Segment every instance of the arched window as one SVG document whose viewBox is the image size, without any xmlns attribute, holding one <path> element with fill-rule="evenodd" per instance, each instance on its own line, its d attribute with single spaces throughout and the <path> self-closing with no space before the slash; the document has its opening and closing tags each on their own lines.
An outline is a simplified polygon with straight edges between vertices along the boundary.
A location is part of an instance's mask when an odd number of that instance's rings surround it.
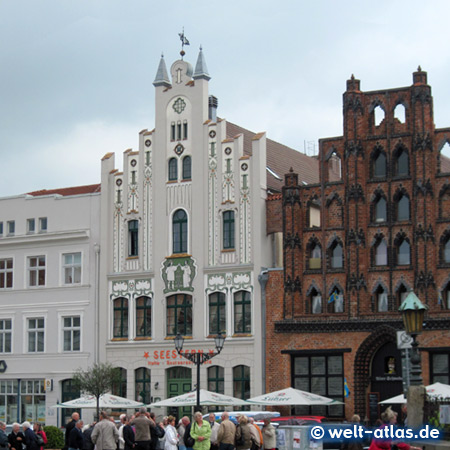
<svg viewBox="0 0 450 450">
<path fill-rule="evenodd" d="M 167 298 L 167 336 L 175 336 L 179 333 L 185 336 L 192 336 L 192 298 L 190 295 L 182 294 L 176 294 Z"/>
<path fill-rule="evenodd" d="M 187 253 L 187 228 L 188 224 L 187 215 L 183 209 L 179 209 L 174 213 L 173 218 L 173 254 L 182 253 Z"/>
<path fill-rule="evenodd" d="M 374 109 L 374 122 L 377 127 L 381 124 L 385 117 L 385 112 L 383 108 L 379 105 L 377 105 Z"/>
<path fill-rule="evenodd" d="M 397 249 L 397 265 L 410 265 L 410 245 L 406 239 L 404 239 L 398 244 Z"/>
<path fill-rule="evenodd" d="M 215 392 L 220 394 L 224 394 L 224 368 L 220 366 L 215 366 L 208 368 L 207 372 L 208 378 L 208 390 L 211 392 Z"/>
<path fill-rule="evenodd" d="M 135 370 L 135 400 L 147 404 L 151 402 L 151 377 L 150 370 L 142 367 Z"/>
<path fill-rule="evenodd" d="M 397 202 L 397 220 L 400 221 L 405 221 L 410 220 L 410 201 L 407 195 L 403 194 L 401 194 Z"/>
<path fill-rule="evenodd" d="M 450 283 L 449 281 L 440 294 L 441 296 L 441 302 L 443 303 L 443 307 L 446 309 L 450 309 Z"/>
<path fill-rule="evenodd" d="M 128 255 L 129 257 L 133 257 L 138 256 L 138 247 L 139 249 L 138 242 L 138 220 L 132 220 L 128 221 Z"/>
<path fill-rule="evenodd" d="M 145 296 L 143 296 L 136 299 L 136 337 L 152 337 L 152 298 Z"/>
<path fill-rule="evenodd" d="M 375 255 L 375 265 L 378 266 L 384 266 L 388 264 L 387 248 L 387 244 L 385 240 L 381 239 L 376 243 L 374 247 Z"/>
<path fill-rule="evenodd" d="M 445 142 L 440 151 L 439 156 L 438 166 L 440 174 L 441 173 L 450 173 L 450 144 L 449 142 Z"/>
<path fill-rule="evenodd" d="M 234 211 L 223 211 L 223 250 L 231 250 L 235 248 L 235 215 Z"/>
<path fill-rule="evenodd" d="M 314 243 L 311 247 L 310 251 L 309 268 L 312 269 L 320 269 L 321 267 L 322 257 L 321 259 L 322 253 L 321 247 L 318 243 Z"/>
<path fill-rule="evenodd" d="M 318 227 L 318 229 L 321 225 L 321 220 L 320 207 L 319 205 L 315 203 L 311 203 L 309 206 L 308 212 L 309 228 L 313 228 Z"/>
<path fill-rule="evenodd" d="M 209 295 L 209 335 L 216 335 L 220 332 L 226 334 L 226 303 L 225 294 L 220 292 L 214 292 Z"/>
<path fill-rule="evenodd" d="M 239 291 L 234 294 L 234 334 L 251 334 L 251 296 L 250 292 L 246 291 Z"/>
<path fill-rule="evenodd" d="M 318 291 L 314 288 L 313 288 L 310 294 L 311 310 L 312 314 L 318 314 L 322 313 L 322 308 L 323 310 L 322 303 L 322 297 Z"/>
<path fill-rule="evenodd" d="M 113 338 L 128 338 L 128 299 L 122 297 L 116 298 L 113 302 Z"/>
<path fill-rule="evenodd" d="M 386 222 L 387 220 L 387 203 L 385 198 L 381 196 L 376 196 L 378 197 L 374 200 L 373 209 L 373 222 Z"/>
<path fill-rule="evenodd" d="M 330 251 L 330 257 L 331 267 L 335 269 L 342 268 L 343 266 L 343 247 L 341 243 L 340 242 L 336 242 L 331 246 Z"/>
<path fill-rule="evenodd" d="M 395 171 L 396 176 L 408 176 L 409 174 L 409 158 L 408 153 L 405 149 L 401 149 L 397 152 L 396 157 Z"/>
<path fill-rule="evenodd" d="M 183 159 L 182 167 L 183 173 L 183 180 L 191 180 L 192 176 L 191 169 L 191 157 L 189 156 L 185 156 Z"/>
<path fill-rule="evenodd" d="M 388 310 L 388 295 L 386 290 L 381 286 L 379 286 L 375 292 L 376 300 L 376 307 L 378 312 L 387 312 Z"/>
<path fill-rule="evenodd" d="M 394 114 L 394 118 L 396 118 L 401 124 L 405 123 L 406 119 L 406 110 L 404 105 L 403 104 L 399 104 L 395 107 Z"/>
<path fill-rule="evenodd" d="M 400 307 L 403 302 L 408 294 L 408 291 L 404 284 L 401 284 L 397 290 L 397 307 Z"/>
<path fill-rule="evenodd" d="M 178 179 L 178 162 L 177 158 L 170 158 L 168 164 L 168 180 L 171 181 L 177 181 Z"/>
<path fill-rule="evenodd" d="M 328 180 L 329 182 L 338 181 L 342 179 L 342 172 L 341 159 L 337 153 L 335 151 L 328 160 Z"/>
<path fill-rule="evenodd" d="M 127 373 L 126 369 L 117 367 L 116 370 L 120 372 L 120 382 L 113 385 L 111 391 L 113 395 L 116 395 L 125 398 L 127 398 Z"/>
<path fill-rule="evenodd" d="M 328 301 L 328 312 L 341 313 L 345 312 L 344 311 L 344 298 L 343 294 L 339 288 L 338 287 L 334 287 L 331 292 Z"/>
<path fill-rule="evenodd" d="M 443 246 L 442 251 L 443 257 L 442 259 L 444 264 L 450 264 L 450 232 L 443 241 Z"/>
<path fill-rule="evenodd" d="M 248 366 L 240 365 L 233 368 L 233 396 L 240 399 L 244 400 L 250 398 L 250 367 Z"/>
<path fill-rule="evenodd" d="M 80 390 L 76 386 L 72 379 L 66 379 L 61 382 L 61 402 L 65 402 L 69 401 L 74 400 L 80 397 Z M 61 415 L 62 415 L 61 419 L 63 424 L 67 424 L 71 420 L 71 416 L 74 412 L 78 412 L 81 416 L 81 409 L 77 408 L 61 408 L 62 412 Z"/>
<path fill-rule="evenodd" d="M 386 156 L 385 156 L 384 152 L 380 151 L 374 156 L 373 163 L 373 172 L 372 174 L 373 178 L 385 178 L 387 174 Z"/>
</svg>

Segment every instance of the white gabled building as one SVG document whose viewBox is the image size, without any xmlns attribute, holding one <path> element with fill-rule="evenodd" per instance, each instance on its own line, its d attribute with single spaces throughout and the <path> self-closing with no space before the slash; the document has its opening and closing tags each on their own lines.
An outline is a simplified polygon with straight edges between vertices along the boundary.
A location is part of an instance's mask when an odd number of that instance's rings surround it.
<svg viewBox="0 0 450 450">
<path fill-rule="evenodd" d="M 195 68 L 183 60 L 174 61 L 169 74 L 162 56 L 155 80 L 155 130 L 139 132 L 139 151 L 126 150 L 123 156 L 123 172 L 117 171 L 113 154 L 106 154 L 102 161 L 101 252 L 100 344 L 101 358 L 122 369 L 123 383 L 118 393 L 148 403 L 186 392 L 194 388 L 197 374 L 193 364 L 176 354 L 173 338 L 180 332 L 185 338 L 185 349 L 191 351 L 214 351 L 214 338 L 219 331 L 227 335 L 222 353 L 201 366 L 201 387 L 242 398 L 264 393 L 264 354 L 262 320 L 262 287 L 257 279 L 265 268 L 273 266 L 273 238 L 266 235 L 266 210 L 267 184 L 278 185 L 291 165 L 298 169 L 305 161 L 317 170 L 316 162 L 297 152 L 267 139 L 264 133 L 256 134 L 216 117 L 217 99 L 209 95 L 208 88 L 210 78 L 201 48 Z M 311 177 L 317 178 L 317 173 L 312 169 Z M 278 175 L 273 169 L 282 170 Z"/>
<path fill-rule="evenodd" d="M 74 371 L 79 368 L 85 369 L 93 364 L 97 356 L 96 319 L 97 282 L 99 263 L 99 232 L 100 184 L 49 191 L 40 191 L 13 197 L 0 198 L 0 415 L 0 420 L 8 423 L 28 421 L 56 425 L 65 423 L 65 415 L 71 411 L 50 408 L 59 401 L 71 399 L 80 394 L 73 389 L 71 381 Z"/>
</svg>

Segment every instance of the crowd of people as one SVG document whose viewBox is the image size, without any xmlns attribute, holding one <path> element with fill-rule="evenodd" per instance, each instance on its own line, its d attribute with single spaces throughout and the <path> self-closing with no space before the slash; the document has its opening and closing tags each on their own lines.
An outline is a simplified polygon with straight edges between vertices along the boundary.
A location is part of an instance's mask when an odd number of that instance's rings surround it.
<svg viewBox="0 0 450 450">
<path fill-rule="evenodd" d="M 46 443 L 47 445 L 47 436 L 40 423 L 36 423 L 32 426 L 28 420 L 21 424 L 13 423 L 11 432 L 7 437 L 6 432 L 6 425 L 4 422 L 0 422 L 0 449 L 20 450 L 24 450 L 24 445 L 27 450 L 43 450 Z"/>
</svg>

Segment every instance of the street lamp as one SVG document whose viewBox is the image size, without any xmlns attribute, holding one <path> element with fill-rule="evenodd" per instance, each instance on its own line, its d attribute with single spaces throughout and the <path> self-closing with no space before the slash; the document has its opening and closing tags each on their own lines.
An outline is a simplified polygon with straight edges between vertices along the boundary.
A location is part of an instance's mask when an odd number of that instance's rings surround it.
<svg viewBox="0 0 450 450">
<path fill-rule="evenodd" d="M 201 411 L 200 402 L 200 365 L 207 361 L 211 359 L 222 351 L 226 337 L 220 332 L 214 339 L 215 340 L 216 352 L 209 352 L 205 353 L 200 351 L 194 353 L 188 352 L 183 353 L 182 350 L 183 350 L 184 338 L 179 332 L 174 339 L 175 348 L 180 355 L 197 365 L 197 383 L 196 387 L 197 397 L 196 411 Z"/>
<path fill-rule="evenodd" d="M 417 336 L 422 332 L 425 311 L 428 309 L 411 290 L 401 305 L 399 309 L 402 315 L 406 333 L 412 337 L 411 368 L 411 380 L 410 378 L 411 385 L 419 386 L 423 384 L 423 381 L 421 375 L 421 357 L 418 348 Z"/>
</svg>

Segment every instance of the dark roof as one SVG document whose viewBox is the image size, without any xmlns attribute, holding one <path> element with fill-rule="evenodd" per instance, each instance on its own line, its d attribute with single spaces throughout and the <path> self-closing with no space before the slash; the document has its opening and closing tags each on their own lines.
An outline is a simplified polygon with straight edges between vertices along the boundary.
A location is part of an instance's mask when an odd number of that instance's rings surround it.
<svg viewBox="0 0 450 450">
<path fill-rule="evenodd" d="M 74 187 L 62 188 L 48 190 L 44 189 L 27 193 L 27 195 L 33 196 L 33 197 L 50 195 L 73 196 L 86 194 L 97 193 L 101 191 L 101 184 L 91 184 L 93 185 L 78 186 Z"/>
<path fill-rule="evenodd" d="M 284 182 L 284 177 L 292 167 L 294 172 L 298 173 L 299 177 L 299 183 L 304 182 L 310 184 L 319 182 L 319 167 L 317 158 L 310 157 L 298 151 L 274 141 L 270 139 L 266 139 L 267 153 L 267 167 L 281 178 L 280 180 L 267 171 L 267 189 L 273 191 L 280 192 Z M 252 139 L 258 134 L 227 121 L 227 138 L 233 138 L 240 134 L 243 134 L 244 144 L 244 154 L 248 155 L 252 155 Z"/>
<path fill-rule="evenodd" d="M 440 172 L 443 173 L 450 173 L 450 158 L 446 157 L 446 156 L 441 154 L 441 161 Z"/>
</svg>

